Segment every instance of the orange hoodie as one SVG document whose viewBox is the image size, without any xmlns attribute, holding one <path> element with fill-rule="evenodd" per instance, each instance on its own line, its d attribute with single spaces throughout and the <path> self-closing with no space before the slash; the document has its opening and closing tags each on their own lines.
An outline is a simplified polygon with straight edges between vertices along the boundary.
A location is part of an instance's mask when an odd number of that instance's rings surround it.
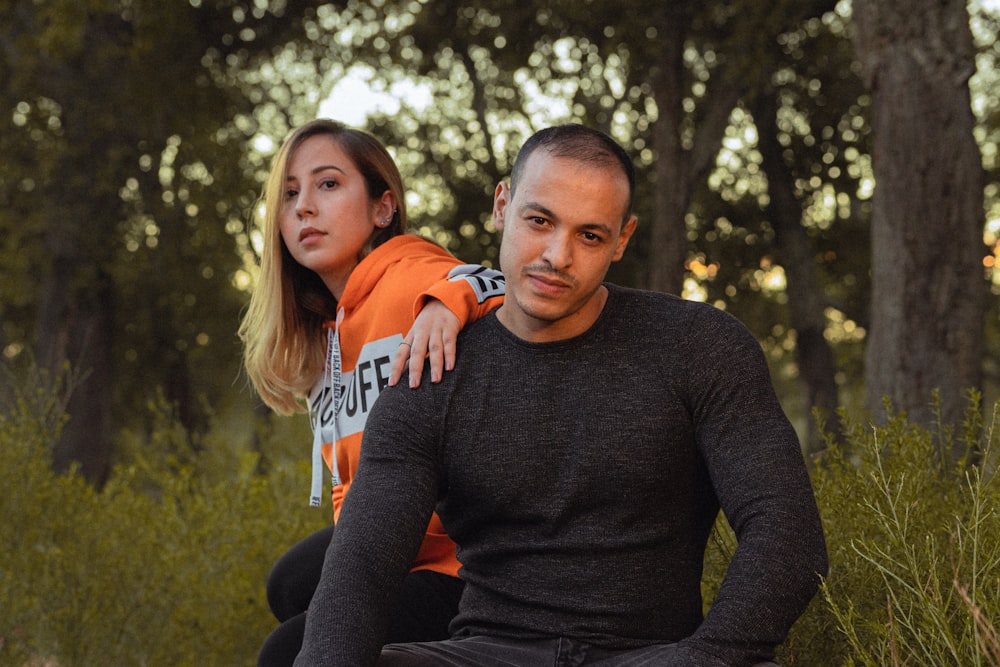
<svg viewBox="0 0 1000 667">
<path fill-rule="evenodd" d="M 358 465 L 363 431 L 368 413 L 380 392 L 387 385 L 392 359 L 423 304 L 432 297 L 442 301 L 466 325 L 501 304 L 504 291 L 503 277 L 499 272 L 476 265 L 463 265 L 444 249 L 416 236 L 406 235 L 394 238 L 375 249 L 352 272 L 338 305 L 337 319 L 327 323 L 328 341 L 326 372 L 317 382 L 310 395 L 310 414 L 314 430 L 313 491 L 311 504 L 319 505 L 322 473 L 320 454 L 333 475 L 332 495 L 335 522 Z M 454 543 L 449 540 L 436 514 L 432 518 L 412 570 L 428 569 L 455 576 L 458 569 Z M 336 408 L 332 396 L 339 396 Z M 332 463 L 336 451 L 336 468 Z"/>
</svg>

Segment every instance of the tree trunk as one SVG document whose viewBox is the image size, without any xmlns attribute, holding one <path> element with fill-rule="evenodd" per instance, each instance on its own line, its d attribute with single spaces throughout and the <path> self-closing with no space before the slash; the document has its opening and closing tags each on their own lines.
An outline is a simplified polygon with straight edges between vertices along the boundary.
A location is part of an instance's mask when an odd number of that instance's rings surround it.
<svg viewBox="0 0 1000 667">
<path fill-rule="evenodd" d="M 99 276 L 88 290 L 70 293 L 65 290 L 64 277 L 72 281 L 71 273 L 76 267 L 67 263 L 64 270 L 56 270 L 44 289 L 39 343 L 39 363 L 51 372 L 59 373 L 68 363 L 80 379 L 70 395 L 66 410 L 70 418 L 53 448 L 53 467 L 59 471 L 66 471 L 74 464 L 79 464 L 79 471 L 85 478 L 99 486 L 105 482 L 110 471 L 113 449 L 111 433 L 111 366 L 109 341 L 112 331 L 110 320 L 112 292 L 110 280 L 104 275 Z"/>
<path fill-rule="evenodd" d="M 78 462 L 82 476 L 100 486 L 109 474 L 113 449 L 111 418 L 112 391 L 113 283 L 107 268 L 116 245 L 121 205 L 115 182 L 109 182 L 106 165 L 120 129 L 114 125 L 114 115 L 95 107 L 89 100 L 115 83 L 108 71 L 115 71 L 117 63 L 104 61 L 52 68 L 48 88 L 64 110 L 60 120 L 64 132 L 58 156 L 50 164 L 51 173 L 42 174 L 43 187 L 38 196 L 45 202 L 46 250 L 51 263 L 42 281 L 39 307 L 36 357 L 41 368 L 55 374 L 64 372 L 67 364 L 81 381 L 76 385 L 67 405 L 69 420 L 53 450 L 53 466 L 61 471 Z M 100 54 L 99 46 L 119 39 L 121 27 L 116 18 L 99 15 L 89 18 L 84 37 L 84 54 Z"/>
<path fill-rule="evenodd" d="M 985 296 L 982 267 L 984 214 L 981 157 L 973 135 L 974 119 L 970 106 L 969 78 L 974 71 L 974 51 L 965 0 L 859 0 L 853 7 L 857 26 L 856 45 L 866 83 L 872 93 L 873 165 L 876 184 L 872 218 L 872 307 L 865 372 L 869 408 L 878 415 L 885 396 L 915 422 L 931 425 L 936 421 L 931 399 L 934 389 L 940 389 L 944 424 L 960 421 L 965 405 L 964 390 L 981 387 Z"/>
<path fill-rule="evenodd" d="M 651 75 L 651 82 L 658 115 L 652 129 L 653 145 L 656 156 L 656 189 L 651 234 L 649 289 L 680 295 L 682 289 L 688 248 L 686 218 L 696 187 L 713 166 L 733 110 L 747 88 L 747 81 L 731 67 L 720 67 L 714 74 L 708 97 L 702 103 L 706 110 L 688 140 L 684 141 L 686 118 L 682 104 L 687 92 L 687 82 L 683 58 L 690 25 L 692 8 L 685 3 L 665 3 L 659 18 L 662 56 L 659 64 Z"/>
<path fill-rule="evenodd" d="M 644 15 L 649 23 L 657 27 L 659 62 L 649 75 L 658 115 L 652 127 L 652 142 L 656 158 L 656 188 L 653 219 L 651 223 L 649 289 L 676 294 L 682 292 L 687 251 L 686 217 L 696 186 L 713 166 L 733 110 L 750 87 L 752 81 L 768 70 L 768 65 L 760 60 L 765 49 L 769 50 L 772 40 L 770 30 L 779 30 L 769 19 L 772 13 L 781 14 L 789 27 L 809 16 L 818 16 L 834 7 L 834 0 L 813 0 L 809 3 L 787 2 L 781 6 L 763 6 L 751 19 L 761 27 L 742 52 L 731 56 L 712 72 L 708 97 L 698 104 L 704 111 L 689 136 L 685 137 L 686 116 L 682 102 L 690 93 L 684 60 L 684 50 L 691 36 L 695 13 L 705 9 L 705 4 L 687 1 L 662 3 Z"/>
<path fill-rule="evenodd" d="M 800 380 L 805 388 L 808 413 L 818 410 L 826 421 L 826 430 L 833 434 L 839 433 L 838 392 L 835 376 L 836 370 L 832 351 L 824 335 L 826 325 L 824 293 L 818 277 L 811 242 L 802 224 L 803 206 L 796 196 L 793 176 L 782 156 L 782 146 L 777 142 L 776 107 L 774 96 L 765 93 L 757 97 L 754 119 L 758 132 L 763 167 L 768 179 L 769 204 L 766 213 L 775 232 L 778 261 L 785 269 L 790 323 L 796 333 L 796 355 Z M 806 454 L 813 455 L 821 452 L 823 441 L 815 420 L 811 419 L 805 445 Z"/>
<path fill-rule="evenodd" d="M 71 198 L 50 207 L 46 245 L 53 264 L 42 284 L 36 357 L 41 368 L 46 369 L 54 376 L 64 372 L 68 364 L 77 379 L 66 407 L 69 419 L 53 449 L 53 466 L 63 472 L 78 462 L 82 476 L 99 485 L 104 483 L 110 470 L 112 450 L 111 429 L 111 374 L 110 341 L 113 329 L 111 319 L 113 292 L 110 277 L 98 266 L 92 265 L 86 258 L 84 235 L 100 233 L 102 219 L 93 217 L 100 208 L 79 192 L 70 193 L 68 184 L 63 194 Z M 83 230 L 86 225 L 77 220 L 67 220 L 60 213 L 70 209 L 98 229 Z"/>
<path fill-rule="evenodd" d="M 684 114 L 681 104 L 684 97 L 684 73 L 683 52 L 689 17 L 673 15 L 670 11 L 662 11 L 663 58 L 652 76 L 653 94 L 658 113 L 652 130 L 653 146 L 656 156 L 656 184 L 654 204 L 654 216 L 651 222 L 649 289 L 678 295 L 682 292 L 686 255 L 685 215 L 691 198 L 688 177 L 688 155 L 681 142 L 681 130 Z"/>
</svg>

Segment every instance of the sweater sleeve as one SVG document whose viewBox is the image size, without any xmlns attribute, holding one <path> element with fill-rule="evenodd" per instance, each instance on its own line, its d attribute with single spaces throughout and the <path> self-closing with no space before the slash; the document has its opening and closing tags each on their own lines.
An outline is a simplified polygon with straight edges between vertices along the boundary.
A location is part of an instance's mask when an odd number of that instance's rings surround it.
<svg viewBox="0 0 1000 667">
<path fill-rule="evenodd" d="M 409 390 L 390 388 L 383 392 L 369 416 L 356 477 L 347 496 L 323 566 L 321 578 L 308 609 L 303 646 L 294 664 L 299 667 L 368 666 L 377 662 L 398 592 L 418 549 L 438 496 L 440 468 L 433 451 L 434 438 L 428 438 L 435 416 L 410 409 L 427 390 L 426 382 L 423 389 Z"/>
<path fill-rule="evenodd" d="M 775 646 L 783 641 L 818 589 L 819 579 L 827 570 L 826 546 L 811 484 L 798 439 L 775 395 L 762 349 L 746 328 L 730 316 L 721 313 L 706 324 L 717 331 L 699 330 L 698 341 L 714 341 L 710 348 L 698 343 L 690 384 L 699 447 L 721 507 L 739 542 L 719 592 L 699 629 L 679 645 L 678 665 L 736 667 L 773 659 Z"/>
<path fill-rule="evenodd" d="M 501 272 L 478 265 L 464 264 L 453 267 L 445 279 L 439 280 L 418 296 L 414 304 L 414 319 L 417 315 L 430 298 L 439 300 L 457 316 L 463 326 L 478 319 L 500 304 L 505 290 L 505 282 Z"/>
</svg>

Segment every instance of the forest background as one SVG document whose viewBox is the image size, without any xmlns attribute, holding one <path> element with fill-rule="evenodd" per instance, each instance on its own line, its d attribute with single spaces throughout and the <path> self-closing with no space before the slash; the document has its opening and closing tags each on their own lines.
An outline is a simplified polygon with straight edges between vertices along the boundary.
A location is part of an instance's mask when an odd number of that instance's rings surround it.
<svg viewBox="0 0 1000 667">
<path fill-rule="evenodd" d="M 281 513 L 300 515 L 283 493 L 306 454 L 305 419 L 275 419 L 262 408 L 244 381 L 235 331 L 255 277 L 259 240 L 253 217 L 270 158 L 289 129 L 331 108 L 351 108 L 338 85 L 350 74 L 393 103 L 368 115 L 363 124 L 392 149 L 406 180 L 413 231 L 432 237 L 465 261 L 495 264 L 499 239 L 489 222 L 491 195 L 527 135 L 554 122 L 578 121 L 607 130 L 631 152 L 638 166 L 638 233 L 611 280 L 706 300 L 746 321 L 768 354 L 779 393 L 810 458 L 852 439 L 849 423 L 891 422 L 895 410 L 935 433 L 939 460 L 966 463 L 970 440 L 950 437 L 969 423 L 970 389 L 982 419 L 1000 393 L 1000 68 L 1000 5 L 994 0 L 808 0 L 679 2 L 386 0 L 365 3 L 267 0 L 46 0 L 0 0 L 0 361 L 0 392 L 10 424 L 28 395 L 55 471 L 71 471 L 99 494 L 126 469 L 152 497 L 169 497 L 164 480 L 152 481 L 153 458 L 191 484 L 191 470 L 221 485 L 286 472 L 269 486 Z M 276 530 L 273 551 L 292 543 Z M 294 531 L 325 519 L 309 515 Z"/>
</svg>

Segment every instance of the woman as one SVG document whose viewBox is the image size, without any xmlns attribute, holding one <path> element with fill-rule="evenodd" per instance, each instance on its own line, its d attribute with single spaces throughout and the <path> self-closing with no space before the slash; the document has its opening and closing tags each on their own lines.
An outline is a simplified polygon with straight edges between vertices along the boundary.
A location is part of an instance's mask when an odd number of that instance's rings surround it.
<svg viewBox="0 0 1000 667">
<path fill-rule="evenodd" d="M 406 234 L 406 210 L 401 176 L 386 149 L 373 136 L 328 120 L 314 120 L 292 133 L 276 155 L 265 190 L 264 243 L 259 280 L 240 328 L 246 371 L 263 401 L 281 415 L 308 410 L 314 430 L 311 505 L 320 505 L 323 460 L 332 473 L 335 521 L 357 465 L 365 419 L 380 390 L 388 384 L 393 358 L 418 372 L 430 352 L 432 382 L 454 363 L 454 342 L 460 327 L 498 306 L 503 294 L 503 276 L 482 267 L 465 265 L 430 241 Z M 388 641 L 422 641 L 445 637 L 461 592 L 455 548 L 434 515 L 410 575 Z M 268 601 L 281 624 L 266 640 L 259 657 L 260 665 L 291 664 L 300 647 L 306 609 L 319 576 L 333 526 L 297 544 L 277 562 L 268 580 Z"/>
</svg>

